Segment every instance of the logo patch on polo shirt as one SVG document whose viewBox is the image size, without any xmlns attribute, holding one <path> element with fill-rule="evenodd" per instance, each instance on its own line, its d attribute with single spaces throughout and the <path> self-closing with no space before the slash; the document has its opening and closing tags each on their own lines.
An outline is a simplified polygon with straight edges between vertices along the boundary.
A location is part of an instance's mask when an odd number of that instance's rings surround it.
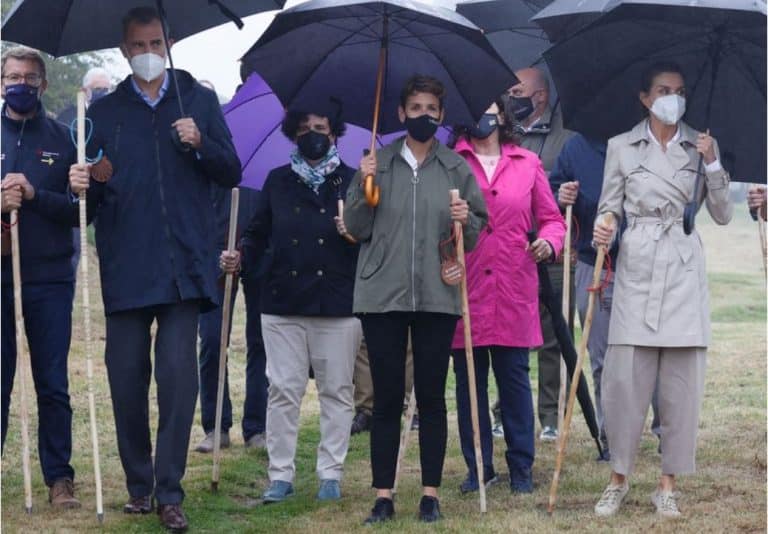
<svg viewBox="0 0 768 534">
<path fill-rule="evenodd" d="M 50 166 L 56 161 L 60 158 L 60 153 L 56 152 L 46 151 L 47 150 L 38 149 L 37 154 L 40 158 L 40 162 L 46 164 Z"/>
</svg>

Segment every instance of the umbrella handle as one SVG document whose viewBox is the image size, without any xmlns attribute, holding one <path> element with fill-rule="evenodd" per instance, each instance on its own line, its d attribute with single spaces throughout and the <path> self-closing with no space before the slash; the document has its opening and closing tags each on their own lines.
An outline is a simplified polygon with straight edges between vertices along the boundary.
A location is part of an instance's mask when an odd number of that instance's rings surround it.
<svg viewBox="0 0 768 534">
<path fill-rule="evenodd" d="M 364 191 L 367 203 L 372 207 L 376 207 L 378 205 L 380 198 L 380 187 L 377 185 L 375 185 L 374 176 L 372 175 L 367 175 L 364 180 Z"/>
</svg>

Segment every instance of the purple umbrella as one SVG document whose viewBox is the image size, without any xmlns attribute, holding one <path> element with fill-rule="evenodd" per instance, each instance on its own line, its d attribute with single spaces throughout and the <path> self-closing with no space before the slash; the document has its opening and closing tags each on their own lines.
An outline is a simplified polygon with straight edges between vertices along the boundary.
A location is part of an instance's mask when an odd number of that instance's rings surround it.
<svg viewBox="0 0 768 534">
<path fill-rule="evenodd" d="M 284 108 L 267 84 L 257 73 L 253 73 L 237 92 L 229 103 L 224 106 L 223 110 L 226 121 L 233 136 L 233 140 L 242 168 L 242 177 L 241 186 L 257 189 L 261 188 L 270 169 L 289 163 L 289 156 L 295 145 L 282 134 L 280 127 L 284 116 Z M 357 166 L 364 149 L 368 148 L 370 141 L 370 131 L 348 123 L 346 133 L 337 143 L 341 158 L 347 164 L 353 167 Z M 377 136 L 379 147 L 388 144 L 404 134 L 404 131 Z M 447 128 L 440 128 L 436 137 L 442 142 L 446 142 L 450 133 Z"/>
</svg>

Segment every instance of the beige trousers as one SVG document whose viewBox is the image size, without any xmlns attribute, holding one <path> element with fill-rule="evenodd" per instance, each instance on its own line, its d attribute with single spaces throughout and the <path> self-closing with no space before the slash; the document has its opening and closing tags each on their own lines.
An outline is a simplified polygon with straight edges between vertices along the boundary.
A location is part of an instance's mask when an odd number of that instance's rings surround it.
<svg viewBox="0 0 768 534">
<path fill-rule="evenodd" d="M 605 428 L 610 446 L 611 466 L 615 472 L 624 475 L 630 475 L 634 468 L 637 450 L 656 383 L 658 377 L 658 404 L 661 427 L 662 474 L 673 475 L 689 474 L 695 471 L 696 440 L 703 392 L 706 362 L 706 349 L 692 347 L 680 348 L 609 345 L 606 355 L 602 379 L 602 407 L 605 419 Z"/>
<path fill-rule="evenodd" d="M 354 371 L 354 401 L 356 411 L 365 413 L 366 415 L 371 416 L 373 408 L 374 394 L 368 355 L 367 347 L 364 337 L 356 356 Z M 407 347 L 405 375 L 405 391 L 404 408 L 408 404 L 413 385 L 413 353 L 409 335 L 409 339 Z"/>
<path fill-rule="evenodd" d="M 352 378 L 356 353 L 361 342 L 362 331 L 359 319 L 352 317 L 319 317 L 261 315 L 263 337 L 267 361 L 266 371 L 269 382 L 266 428 L 266 437 L 269 460 L 268 474 L 271 482 L 277 480 L 292 482 L 295 475 L 295 458 L 301 402 L 307 386 L 310 364 L 314 372 L 320 407 L 320 442 L 317 449 L 316 471 L 319 479 L 341 479 L 350 437 L 350 427 L 354 414 Z"/>
</svg>

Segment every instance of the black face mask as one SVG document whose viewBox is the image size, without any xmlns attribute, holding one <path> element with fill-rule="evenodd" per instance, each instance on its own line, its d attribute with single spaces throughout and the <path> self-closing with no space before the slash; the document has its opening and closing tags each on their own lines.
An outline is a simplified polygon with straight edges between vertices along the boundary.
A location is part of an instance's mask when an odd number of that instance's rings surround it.
<svg viewBox="0 0 768 534">
<path fill-rule="evenodd" d="M 425 114 L 414 118 L 406 117 L 405 122 L 405 126 L 408 133 L 414 140 L 424 143 L 433 137 L 437 131 L 439 124 L 439 120 L 427 114 Z"/>
<path fill-rule="evenodd" d="M 497 114 L 485 113 L 477 124 L 469 128 L 469 134 L 472 138 L 481 139 L 487 139 L 498 127 L 498 119 Z"/>
<path fill-rule="evenodd" d="M 328 135 L 311 130 L 308 132 L 298 137 L 296 143 L 300 153 L 306 160 L 318 160 L 324 157 L 328 152 L 330 148 L 330 139 Z"/>
<path fill-rule="evenodd" d="M 522 121 L 529 117 L 534 112 L 534 106 L 531 97 L 510 97 L 506 105 L 506 110 L 508 114 L 514 116 L 517 121 Z"/>
</svg>

